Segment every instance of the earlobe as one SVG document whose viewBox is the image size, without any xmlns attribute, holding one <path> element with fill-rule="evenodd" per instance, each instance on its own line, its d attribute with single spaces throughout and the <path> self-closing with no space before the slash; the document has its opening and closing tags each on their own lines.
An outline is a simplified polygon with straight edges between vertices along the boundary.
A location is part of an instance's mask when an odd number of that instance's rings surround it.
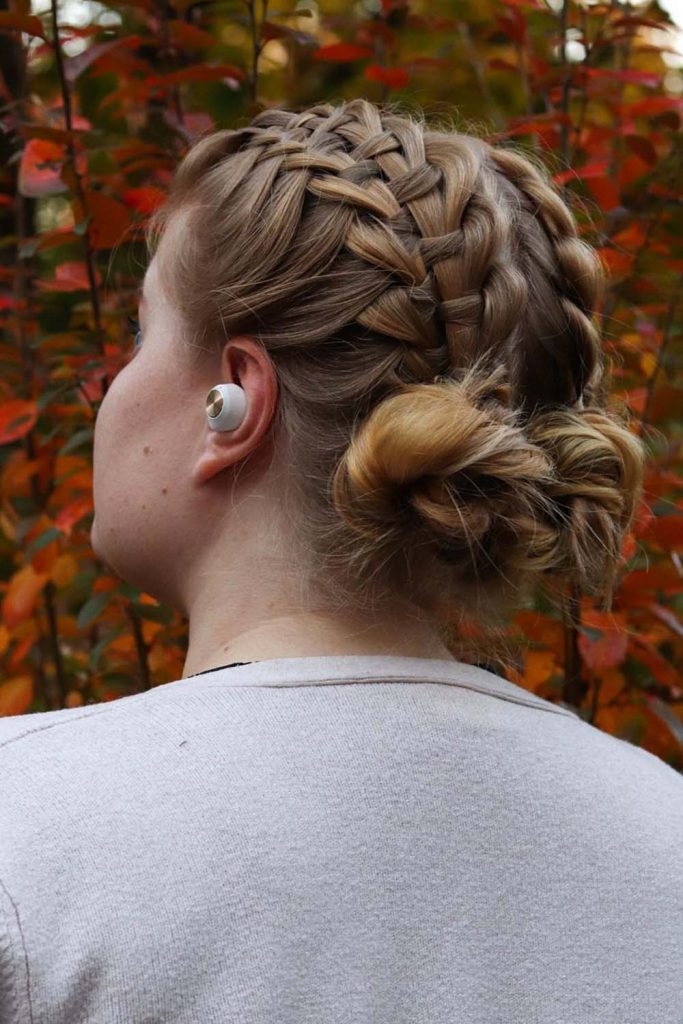
<svg viewBox="0 0 683 1024">
<path fill-rule="evenodd" d="M 236 464 L 247 455 L 250 445 L 247 439 L 241 441 L 235 441 L 233 435 L 212 430 L 207 426 L 202 449 L 195 461 L 191 474 L 192 482 L 197 485 L 202 484 L 224 470 Z"/>
</svg>

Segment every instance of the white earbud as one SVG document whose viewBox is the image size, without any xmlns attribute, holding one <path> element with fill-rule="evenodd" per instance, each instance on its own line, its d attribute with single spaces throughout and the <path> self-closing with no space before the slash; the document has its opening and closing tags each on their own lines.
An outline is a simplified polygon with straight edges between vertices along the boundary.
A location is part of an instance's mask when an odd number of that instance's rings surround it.
<svg viewBox="0 0 683 1024">
<path fill-rule="evenodd" d="M 206 412 L 209 425 L 213 430 L 224 431 L 236 429 L 243 420 L 247 405 L 245 392 L 240 386 L 233 383 L 225 383 L 213 387 L 206 397 Z"/>
</svg>

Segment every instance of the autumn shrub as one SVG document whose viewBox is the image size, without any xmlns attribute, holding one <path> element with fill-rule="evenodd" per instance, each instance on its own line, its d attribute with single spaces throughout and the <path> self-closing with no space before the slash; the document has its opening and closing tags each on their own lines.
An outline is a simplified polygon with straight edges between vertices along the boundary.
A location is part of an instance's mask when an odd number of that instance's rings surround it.
<svg viewBox="0 0 683 1024">
<path fill-rule="evenodd" d="M 38 15 L 19 2 L 0 12 L 3 75 L 0 302 L 0 714 L 20 714 L 109 700 L 181 677 L 187 623 L 111 573 L 92 552 L 92 439 L 98 404 L 130 353 L 129 323 L 145 263 L 144 226 L 164 198 L 174 169 L 191 144 L 208 131 L 245 124 L 258 110 L 275 105 L 293 109 L 360 96 L 422 110 L 430 120 L 471 127 L 492 142 L 513 144 L 549 169 L 587 240 L 599 253 L 609 280 L 598 314 L 615 404 L 622 405 L 649 452 L 643 498 L 621 553 L 621 570 L 609 612 L 572 586 L 559 615 L 540 593 L 513 615 L 506 629 L 508 678 L 550 700 L 566 704 L 599 728 L 640 745 L 683 770 L 683 692 L 680 674 L 683 646 L 681 291 L 683 216 L 681 197 L 681 74 L 666 16 L 658 5 L 532 0 L 478 0 L 456 5 L 445 0 L 361 0 L 353 6 L 336 1 L 292 0 L 276 11 L 255 0 L 236 1 L 217 14 L 210 5 L 175 3 L 159 6 L 103 4 L 86 24 L 67 23 L 57 7 Z"/>
</svg>

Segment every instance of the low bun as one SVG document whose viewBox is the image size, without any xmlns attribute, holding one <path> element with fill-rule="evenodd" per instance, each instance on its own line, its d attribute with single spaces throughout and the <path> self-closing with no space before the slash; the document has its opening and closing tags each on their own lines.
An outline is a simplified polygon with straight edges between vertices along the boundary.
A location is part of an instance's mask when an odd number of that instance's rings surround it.
<svg viewBox="0 0 683 1024">
<path fill-rule="evenodd" d="M 461 379 L 406 387 L 379 402 L 358 428 L 332 479 L 334 506 L 360 542 L 364 538 L 371 547 L 429 547 L 465 583 L 472 576 L 491 587 L 497 580 L 540 572 L 555 555 L 557 544 L 556 528 L 543 518 L 547 489 L 554 477 L 551 457 L 527 437 L 520 421 L 521 412 L 509 406 L 510 388 L 503 363 L 492 369 L 480 365 L 468 367 Z"/>
<path fill-rule="evenodd" d="M 554 479 L 548 484 L 548 495 L 552 499 L 560 527 L 557 563 L 551 570 L 578 583 L 584 592 L 601 596 L 606 607 L 610 607 L 624 539 L 634 520 L 643 485 L 645 454 L 642 443 L 614 413 L 596 406 L 576 407 L 548 410 L 532 418 L 526 428 L 527 435 L 549 455 L 554 467 Z"/>
</svg>

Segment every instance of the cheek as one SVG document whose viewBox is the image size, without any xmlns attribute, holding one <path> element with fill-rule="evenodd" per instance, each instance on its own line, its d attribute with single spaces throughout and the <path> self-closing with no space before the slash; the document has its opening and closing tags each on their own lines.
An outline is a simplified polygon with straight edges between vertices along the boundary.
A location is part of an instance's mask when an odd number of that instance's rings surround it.
<svg viewBox="0 0 683 1024">
<path fill-rule="evenodd" d="M 94 484 L 96 505 L 98 492 L 104 501 L 111 500 L 112 491 L 125 482 L 124 478 L 130 473 L 141 447 L 137 442 L 149 418 L 145 416 L 142 390 L 130 364 L 118 373 L 100 405 L 95 426 L 94 449 Z"/>
</svg>

